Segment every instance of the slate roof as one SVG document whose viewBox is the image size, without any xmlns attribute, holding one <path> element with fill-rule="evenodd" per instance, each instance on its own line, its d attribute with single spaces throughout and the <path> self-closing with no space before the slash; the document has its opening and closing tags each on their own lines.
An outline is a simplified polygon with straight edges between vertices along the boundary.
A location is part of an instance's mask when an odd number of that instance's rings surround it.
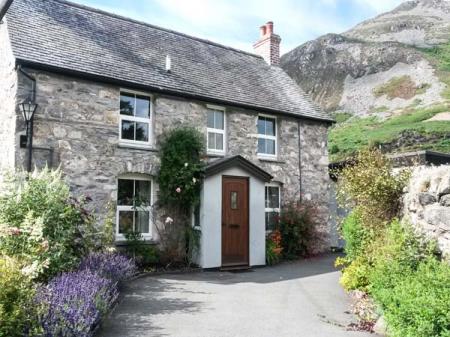
<svg viewBox="0 0 450 337">
<path fill-rule="evenodd" d="M 267 65 L 261 57 L 201 39 L 83 6 L 60 0 L 15 0 L 6 16 L 14 55 L 18 63 L 78 74 L 87 74 L 149 89 L 220 103 L 228 104 L 328 121 L 332 120 L 330 116 L 313 104 L 309 98 L 281 68 Z M 170 55 L 172 62 L 172 73 L 165 72 L 165 55 Z"/>
</svg>

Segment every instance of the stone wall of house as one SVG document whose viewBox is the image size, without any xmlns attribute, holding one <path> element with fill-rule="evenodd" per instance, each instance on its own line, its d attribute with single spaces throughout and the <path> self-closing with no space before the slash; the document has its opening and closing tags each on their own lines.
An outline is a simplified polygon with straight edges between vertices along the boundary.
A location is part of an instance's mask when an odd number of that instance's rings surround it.
<svg viewBox="0 0 450 337">
<path fill-rule="evenodd" d="M 127 173 L 139 173 L 153 176 L 157 175 L 159 163 L 158 148 L 161 139 L 168 130 L 183 125 L 194 126 L 206 135 L 207 115 L 207 107 L 205 102 L 193 101 L 161 95 L 153 95 L 154 108 L 153 115 L 153 148 L 149 150 L 123 147 L 119 144 L 119 112 L 120 88 L 112 85 L 102 84 L 54 74 L 29 70 L 37 79 L 37 102 L 39 106 L 35 119 L 34 144 L 40 151 L 35 150 L 36 165 L 41 166 L 46 162 L 62 168 L 75 193 L 90 196 L 94 201 L 95 209 L 101 214 L 105 214 L 105 206 L 116 198 L 117 177 Z M 227 155 L 240 154 L 274 175 L 274 180 L 282 184 L 283 200 L 296 200 L 302 195 L 306 198 L 318 202 L 325 229 L 328 218 L 328 185 L 327 128 L 324 124 L 311 122 L 300 122 L 294 118 L 277 116 L 277 125 L 279 134 L 278 157 L 275 161 L 260 160 L 257 155 L 257 111 L 226 107 Z M 23 163 L 26 152 L 17 149 L 17 163 Z M 20 85 L 22 92 L 26 92 L 26 85 L 22 81 Z M 17 132 L 21 132 L 23 126 L 18 125 Z M 303 161 L 301 167 L 299 161 L 300 155 Z M 46 151 L 41 149 L 51 149 L 53 153 Z"/>
<path fill-rule="evenodd" d="M 15 133 L 14 133 L 16 121 L 15 108 L 17 104 L 16 102 L 17 82 L 17 75 L 15 69 L 15 63 L 9 41 L 6 22 L 0 25 L 0 49 L 0 121 L 0 171 L 14 168 L 15 148 Z"/>
<path fill-rule="evenodd" d="M 414 168 L 411 180 L 403 200 L 404 208 L 403 212 L 405 219 L 409 221 L 413 226 L 423 232 L 428 236 L 437 240 L 439 247 L 444 254 L 450 255 L 450 165 L 442 165 L 444 166 L 430 167 L 423 166 Z"/>
</svg>

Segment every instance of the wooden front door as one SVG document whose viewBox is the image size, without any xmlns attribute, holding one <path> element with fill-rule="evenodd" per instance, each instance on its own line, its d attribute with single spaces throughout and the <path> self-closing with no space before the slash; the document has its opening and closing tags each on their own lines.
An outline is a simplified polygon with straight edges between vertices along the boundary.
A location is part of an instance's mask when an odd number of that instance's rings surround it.
<svg viewBox="0 0 450 337">
<path fill-rule="evenodd" d="M 230 177 L 224 176 L 222 183 L 222 267 L 241 266 L 249 266 L 249 182 L 248 178 L 234 177 Z"/>
</svg>

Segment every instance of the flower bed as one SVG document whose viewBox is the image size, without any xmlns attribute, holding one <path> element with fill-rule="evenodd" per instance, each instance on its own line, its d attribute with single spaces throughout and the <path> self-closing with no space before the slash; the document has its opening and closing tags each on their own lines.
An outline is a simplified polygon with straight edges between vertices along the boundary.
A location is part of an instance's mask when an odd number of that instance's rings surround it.
<svg viewBox="0 0 450 337">
<path fill-rule="evenodd" d="M 107 226 L 102 233 L 95 225 L 95 219 L 84 206 L 85 202 L 76 200 L 71 196 L 69 188 L 63 179 L 60 171 L 45 170 L 29 174 L 21 172 L 11 175 L 0 195 L 0 337 L 46 336 L 69 337 L 92 337 L 95 328 L 117 299 L 120 283 L 137 273 L 134 260 L 120 254 L 102 252 L 112 241 Z"/>
<path fill-rule="evenodd" d="M 113 253 L 93 253 L 82 261 L 77 271 L 64 273 L 54 278 L 47 284 L 38 289 L 36 301 L 41 310 L 39 321 L 46 337 L 56 336 L 65 337 L 75 336 L 84 337 L 92 336 L 95 328 L 99 323 L 101 319 L 110 309 L 117 298 L 119 293 L 118 284 L 134 275 L 136 268 L 133 261 L 122 255 Z"/>
</svg>

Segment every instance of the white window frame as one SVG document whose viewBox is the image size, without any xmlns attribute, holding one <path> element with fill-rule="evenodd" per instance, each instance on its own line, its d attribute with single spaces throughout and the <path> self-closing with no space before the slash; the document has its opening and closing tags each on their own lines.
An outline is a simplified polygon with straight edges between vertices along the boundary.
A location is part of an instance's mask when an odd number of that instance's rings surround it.
<svg viewBox="0 0 450 337">
<path fill-rule="evenodd" d="M 266 184 L 265 185 L 265 212 L 264 216 L 266 217 L 266 213 L 278 213 L 279 216 L 281 212 L 281 185 L 278 183 L 268 183 Z M 267 188 L 270 187 L 277 187 L 279 192 L 278 195 L 279 198 L 278 203 L 279 208 L 270 208 L 266 207 L 266 203 L 268 195 L 267 192 Z M 273 231 L 269 229 L 265 229 L 267 233 L 271 233 Z"/>
<path fill-rule="evenodd" d="M 260 152 L 257 153 L 258 157 L 264 159 L 276 159 L 278 155 L 278 121 L 276 116 L 271 115 L 259 114 L 258 116 L 257 123 L 257 127 L 258 125 L 259 119 L 260 117 L 273 119 L 274 120 L 274 124 L 275 136 L 263 135 L 258 133 L 257 131 L 258 136 L 258 140 L 261 139 L 274 140 L 275 142 L 275 154 L 260 153 Z M 259 145 L 256 150 L 259 151 Z"/>
<path fill-rule="evenodd" d="M 119 217 L 120 211 L 130 211 L 135 212 L 139 210 L 148 211 L 149 213 L 149 233 L 141 233 L 144 239 L 148 240 L 152 238 L 153 234 L 152 217 L 152 210 L 154 202 L 154 181 L 151 176 L 139 175 L 124 175 L 120 176 L 116 179 L 117 195 L 116 200 L 118 199 L 119 187 L 119 180 L 130 180 L 137 181 L 135 180 L 146 181 L 150 181 L 151 185 L 150 192 L 150 205 L 145 207 L 141 207 L 137 208 L 133 206 L 119 205 L 117 203 L 116 210 L 116 224 L 115 233 L 116 241 L 123 241 L 126 239 L 124 234 L 119 233 Z M 135 194 L 135 183 L 134 185 L 133 197 Z"/>
<path fill-rule="evenodd" d="M 222 112 L 224 117 L 223 124 L 223 131 L 222 129 L 218 129 L 212 128 L 207 127 L 206 143 L 207 145 L 207 154 L 214 155 L 218 155 L 222 156 L 226 154 L 227 143 L 226 130 L 227 129 L 226 124 L 227 124 L 226 109 L 223 107 L 212 105 L 208 105 L 206 106 L 208 110 L 213 110 Z M 209 146 L 209 133 L 222 134 L 223 136 L 223 150 L 210 149 Z"/>
<path fill-rule="evenodd" d="M 120 89 L 119 102 L 119 144 L 121 145 L 134 147 L 151 148 L 153 143 L 153 114 L 154 104 L 153 95 L 143 92 L 122 88 Z M 123 115 L 120 112 L 120 97 L 122 94 L 126 95 L 128 94 L 138 96 L 136 95 L 148 97 L 150 101 L 150 107 L 149 118 Z M 148 141 L 140 141 L 125 139 L 122 138 L 122 121 L 139 122 L 148 124 L 149 130 Z M 136 100 L 135 102 L 135 108 L 136 106 Z"/>
</svg>

